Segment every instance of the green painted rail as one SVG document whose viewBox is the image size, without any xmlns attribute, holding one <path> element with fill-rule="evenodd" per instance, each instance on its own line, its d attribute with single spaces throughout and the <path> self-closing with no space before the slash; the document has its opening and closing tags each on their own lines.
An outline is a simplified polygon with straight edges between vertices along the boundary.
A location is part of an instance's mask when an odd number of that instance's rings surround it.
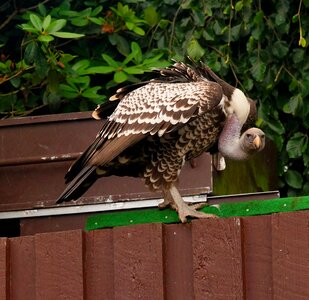
<svg viewBox="0 0 309 300">
<path fill-rule="evenodd" d="M 309 196 L 305 196 L 301 197 L 279 198 L 267 200 L 254 200 L 245 202 L 223 203 L 214 205 L 210 205 L 203 208 L 200 210 L 206 213 L 212 213 L 224 218 L 239 216 L 247 216 L 262 215 L 281 212 L 288 212 L 309 209 Z M 148 209 L 140 209 L 103 213 L 99 215 L 92 216 L 87 219 L 86 230 L 92 230 L 111 227 L 131 225 L 133 224 L 152 223 L 179 223 L 178 215 L 174 210 L 168 209 L 160 210 L 156 208 L 152 208 Z"/>
</svg>

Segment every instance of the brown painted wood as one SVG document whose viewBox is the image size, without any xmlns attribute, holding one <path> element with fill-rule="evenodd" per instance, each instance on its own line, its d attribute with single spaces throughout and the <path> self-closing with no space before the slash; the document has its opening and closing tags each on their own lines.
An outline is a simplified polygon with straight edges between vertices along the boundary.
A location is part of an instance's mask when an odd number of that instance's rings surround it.
<svg viewBox="0 0 309 300">
<path fill-rule="evenodd" d="M 192 226 L 193 269 L 194 294 L 196 300 L 213 299 L 244 299 L 243 273 L 242 252 L 241 219 L 237 218 L 230 218 L 228 219 L 209 219 L 193 221 Z"/>
<path fill-rule="evenodd" d="M 194 299 L 193 290 L 193 286 L 192 249 L 191 224 L 172 224 L 164 226 L 164 278 L 165 300 L 187 300 Z"/>
<path fill-rule="evenodd" d="M 243 249 L 244 257 L 246 298 L 252 300 L 272 300 L 272 249 L 271 220 L 271 215 L 267 216 L 259 216 L 243 218 Z"/>
<path fill-rule="evenodd" d="M 0 238 L 0 299 L 4 300 L 9 299 L 9 250 L 8 252 L 9 246 L 9 239 L 5 238 Z"/>
<path fill-rule="evenodd" d="M 43 217 L 25 218 L 20 220 L 20 236 L 28 235 L 32 235 L 38 233 L 51 232 L 68 231 L 66 230 L 84 229 L 85 227 L 86 221 L 89 216 L 94 215 L 99 213 L 86 213 L 82 214 L 75 214 L 67 215 L 51 216 Z"/>
<path fill-rule="evenodd" d="M 100 230 L 88 232 L 85 235 L 85 262 L 84 266 L 85 270 L 84 277 L 85 275 L 85 291 L 86 299 L 114 299 L 114 276 L 113 243 L 113 233 L 112 229 L 108 229 L 104 230 Z"/>
<path fill-rule="evenodd" d="M 34 300 L 35 282 L 35 258 L 34 237 L 29 236 L 25 237 L 14 238 L 10 239 L 10 299 L 13 300 L 23 299 L 24 300 Z"/>
<path fill-rule="evenodd" d="M 160 300 L 164 298 L 163 277 L 163 265 L 162 224 L 144 224 L 140 225 L 114 228 L 114 270 L 115 278 L 114 276 L 115 299 L 119 300 L 123 299 L 126 300 L 145 299 Z"/>
<path fill-rule="evenodd" d="M 52 300 L 57 299 L 83 299 L 83 236 L 82 231 L 78 230 L 74 231 L 68 231 L 55 233 L 39 234 L 35 236 L 36 266 L 35 273 L 36 271 L 36 299 Z"/>
<path fill-rule="evenodd" d="M 309 220 L 309 211 L 302 211 L 299 212 L 276 214 L 272 216 L 272 233 L 273 241 L 272 245 L 273 267 L 273 300 L 282 300 L 309 299 L 309 232 L 308 228 Z"/>
</svg>

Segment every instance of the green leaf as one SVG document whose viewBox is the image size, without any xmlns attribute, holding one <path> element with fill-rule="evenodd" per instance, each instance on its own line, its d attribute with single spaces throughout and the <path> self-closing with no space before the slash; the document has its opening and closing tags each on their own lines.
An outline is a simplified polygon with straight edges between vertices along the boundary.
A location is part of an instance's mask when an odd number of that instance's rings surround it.
<svg viewBox="0 0 309 300">
<path fill-rule="evenodd" d="M 72 25 L 78 26 L 79 27 L 83 27 L 89 24 L 89 19 L 83 18 L 77 17 L 79 18 L 75 18 L 71 20 Z"/>
<path fill-rule="evenodd" d="M 72 67 L 73 70 L 78 71 L 86 69 L 90 64 L 90 60 L 86 59 L 82 59 L 82 60 L 77 61 Z"/>
<path fill-rule="evenodd" d="M 303 134 L 304 133 L 298 132 L 294 134 L 288 142 L 286 148 L 287 151 L 290 158 L 296 158 L 301 157 L 307 148 L 308 142 L 308 137 Z"/>
<path fill-rule="evenodd" d="M 301 36 L 299 40 L 299 46 L 302 46 L 304 49 L 306 47 L 307 43 L 305 38 Z"/>
<path fill-rule="evenodd" d="M 100 26 L 103 24 L 104 20 L 103 18 L 89 17 L 89 20 L 93 23 Z"/>
<path fill-rule="evenodd" d="M 144 72 L 145 71 L 135 66 L 131 66 L 133 67 L 127 67 L 123 69 L 123 71 L 129 74 L 143 74 Z"/>
<path fill-rule="evenodd" d="M 132 54 L 134 58 L 136 63 L 140 63 L 142 61 L 143 55 L 142 57 L 142 52 L 140 47 L 136 42 L 132 42 L 131 44 L 131 48 Z"/>
<path fill-rule="evenodd" d="M 119 71 L 115 73 L 114 76 L 114 81 L 118 83 L 121 83 L 127 80 L 128 76 L 122 71 Z"/>
<path fill-rule="evenodd" d="M 48 70 L 49 70 L 49 66 L 47 62 L 47 59 L 42 51 L 43 50 L 38 49 L 38 50 L 34 59 L 34 63 L 36 68 L 36 72 L 40 79 L 42 79 L 47 76 Z"/>
<path fill-rule="evenodd" d="M 279 58 L 283 58 L 289 51 L 289 46 L 286 41 L 276 41 L 273 45 L 272 50 L 273 54 L 277 57 Z"/>
<path fill-rule="evenodd" d="M 38 47 L 37 44 L 33 41 L 26 46 L 24 56 L 25 62 L 28 66 L 29 65 L 33 63 L 38 51 Z"/>
<path fill-rule="evenodd" d="M 60 91 L 63 97 L 70 99 L 76 98 L 79 94 L 79 93 L 78 89 L 74 88 L 71 86 L 65 84 L 61 84 L 59 85 Z"/>
<path fill-rule="evenodd" d="M 252 68 L 250 69 L 252 76 L 253 74 L 254 79 L 256 79 L 258 81 L 263 81 L 266 70 L 266 64 L 264 63 L 259 59 L 253 58 L 252 60 L 251 58 Z"/>
<path fill-rule="evenodd" d="M 153 6 L 149 5 L 144 11 L 144 16 L 145 20 L 148 24 L 149 26 L 153 27 L 157 24 L 159 19 L 156 10 Z"/>
<path fill-rule="evenodd" d="M 289 99 L 288 103 L 286 103 L 283 107 L 283 112 L 291 114 L 296 115 L 298 111 L 302 106 L 303 101 L 302 96 L 301 94 L 296 94 L 298 95 L 293 96 Z"/>
<path fill-rule="evenodd" d="M 50 35 L 40 35 L 38 38 L 39 41 L 43 42 L 47 42 L 47 43 L 55 39 Z"/>
<path fill-rule="evenodd" d="M 20 27 L 22 30 L 32 33 L 35 33 L 37 34 L 41 31 L 39 30 L 38 30 L 31 25 L 29 24 L 21 24 Z"/>
<path fill-rule="evenodd" d="M 38 16 L 34 14 L 30 14 L 30 20 L 33 26 L 39 31 L 43 30 L 42 29 L 42 21 Z"/>
<path fill-rule="evenodd" d="M 235 5 L 235 10 L 238 12 L 242 10 L 243 8 L 243 1 L 238 1 Z"/>
<path fill-rule="evenodd" d="M 107 74 L 115 71 L 116 69 L 117 71 L 117 68 L 110 66 L 93 66 L 95 67 L 91 67 L 86 70 L 87 74 Z"/>
<path fill-rule="evenodd" d="M 285 174 L 285 178 L 288 185 L 296 189 L 301 189 L 303 184 L 303 180 L 302 176 L 298 171 L 292 170 L 288 170 Z"/>
<path fill-rule="evenodd" d="M 51 35 L 61 38 L 66 38 L 73 39 L 80 38 L 86 35 L 82 34 L 80 34 L 68 32 L 54 32 L 49 34 L 51 34 Z"/>
<path fill-rule="evenodd" d="M 57 20 L 56 20 L 50 23 L 50 24 L 46 29 L 47 32 L 49 33 L 53 33 L 59 31 L 61 29 L 65 26 L 67 21 L 64 19 L 59 19 Z"/>
<path fill-rule="evenodd" d="M 46 28 L 50 25 L 51 21 L 51 17 L 52 16 L 48 15 L 44 18 L 42 25 L 43 29 L 46 30 Z"/>
<path fill-rule="evenodd" d="M 206 41 L 214 41 L 215 39 L 214 33 L 209 29 L 205 28 L 207 29 L 203 30 L 203 37 L 204 37 Z"/>
<path fill-rule="evenodd" d="M 94 99 L 99 97 L 101 96 L 97 94 L 98 90 L 99 90 L 102 88 L 98 86 L 96 87 L 94 87 L 86 89 L 82 94 L 82 96 L 87 98 Z"/>
<path fill-rule="evenodd" d="M 141 28 L 137 26 L 134 26 L 133 29 L 133 31 L 137 34 L 141 36 L 144 36 L 145 35 L 145 31 Z"/>
<path fill-rule="evenodd" d="M 21 78 L 19 77 L 13 77 L 15 78 L 11 78 L 10 81 L 10 82 L 14 88 L 19 88 L 21 83 Z"/>
<path fill-rule="evenodd" d="M 188 56 L 195 60 L 199 60 L 205 53 L 205 50 L 201 47 L 199 43 L 196 39 L 192 39 L 189 43 L 187 49 Z"/>
<path fill-rule="evenodd" d="M 126 38 L 123 37 L 117 33 L 111 33 L 113 34 L 109 34 L 108 37 L 109 40 L 112 45 L 116 45 L 117 49 L 123 56 L 127 56 L 130 52 L 130 47 L 128 42 Z"/>
<path fill-rule="evenodd" d="M 119 63 L 115 61 L 112 57 L 107 54 L 102 54 L 103 59 L 105 60 L 108 65 L 114 67 L 114 68 L 118 68 L 120 65 Z"/>
</svg>

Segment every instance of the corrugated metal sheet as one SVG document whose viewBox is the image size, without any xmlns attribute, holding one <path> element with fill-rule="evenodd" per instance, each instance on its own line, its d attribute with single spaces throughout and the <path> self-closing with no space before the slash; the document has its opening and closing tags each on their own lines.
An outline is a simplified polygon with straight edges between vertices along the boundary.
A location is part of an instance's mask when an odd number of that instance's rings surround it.
<svg viewBox="0 0 309 300">
<path fill-rule="evenodd" d="M 87 232 L 80 230 L 44 233 L 16 238 L 0 238 L 0 299 L 116 299 L 185 299 L 259 299 L 309 299 L 309 211 L 301 211 L 253 217 L 203 220 L 195 220 L 189 224 L 147 224 L 118 227 Z"/>
</svg>

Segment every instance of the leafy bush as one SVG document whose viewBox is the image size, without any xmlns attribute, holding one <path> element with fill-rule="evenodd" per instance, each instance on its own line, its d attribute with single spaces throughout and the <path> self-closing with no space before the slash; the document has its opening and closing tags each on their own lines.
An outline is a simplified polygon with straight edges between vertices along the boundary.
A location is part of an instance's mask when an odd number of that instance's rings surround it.
<svg viewBox="0 0 309 300">
<path fill-rule="evenodd" d="M 153 67 L 167 66 L 172 59 L 184 60 L 186 56 L 205 61 L 212 69 L 229 82 L 242 89 L 253 98 L 258 100 L 259 108 L 258 124 L 276 144 L 278 150 L 280 186 L 283 195 L 309 194 L 309 147 L 308 143 L 309 111 L 308 95 L 309 87 L 308 35 L 309 21 L 308 17 L 309 0 L 280 0 L 267 2 L 248 0 L 233 1 L 167 0 L 126 0 L 119 2 L 103 0 L 73 1 L 66 0 L 44 1 L 40 4 L 33 0 L 15 2 L 10 0 L 2 4 L 1 19 L 5 20 L 0 26 L 0 55 L 0 112 L 3 117 L 52 112 L 61 112 L 92 109 L 111 95 L 116 85 L 126 82 L 136 82 L 147 77 L 147 72 Z"/>
</svg>

